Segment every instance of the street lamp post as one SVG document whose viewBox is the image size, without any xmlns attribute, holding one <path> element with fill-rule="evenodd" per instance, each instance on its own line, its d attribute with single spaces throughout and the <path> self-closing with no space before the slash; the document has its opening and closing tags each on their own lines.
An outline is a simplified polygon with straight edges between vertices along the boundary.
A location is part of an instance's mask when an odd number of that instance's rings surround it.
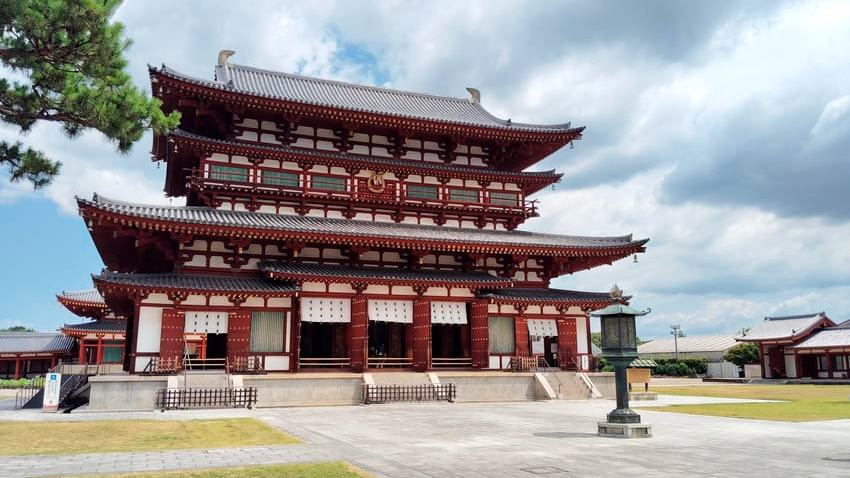
<svg viewBox="0 0 850 478">
<path fill-rule="evenodd" d="M 681 326 L 678 324 L 672 324 L 671 327 L 671 333 L 674 338 L 674 344 L 675 358 L 678 363 L 679 357 L 677 340 L 680 335 L 681 337 Z"/>
<path fill-rule="evenodd" d="M 635 326 L 635 317 L 648 314 L 651 310 L 639 311 L 624 304 L 621 290 L 615 285 L 609 295 L 616 302 L 603 309 L 591 313 L 591 315 L 600 317 L 603 357 L 614 366 L 615 376 L 617 407 L 608 414 L 606 422 L 598 422 L 598 436 L 625 438 L 651 437 L 651 425 L 640 422 L 640 415 L 629 408 L 629 395 L 626 369 L 637 356 L 637 336 Z"/>
</svg>

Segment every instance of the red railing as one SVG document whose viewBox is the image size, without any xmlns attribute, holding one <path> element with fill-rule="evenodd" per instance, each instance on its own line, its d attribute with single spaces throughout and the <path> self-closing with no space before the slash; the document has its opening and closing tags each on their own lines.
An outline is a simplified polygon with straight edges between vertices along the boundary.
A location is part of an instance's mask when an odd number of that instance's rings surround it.
<svg viewBox="0 0 850 478">
<path fill-rule="evenodd" d="M 537 215 L 537 200 L 522 200 L 518 191 L 516 201 L 512 201 L 508 198 L 490 198 L 490 190 L 470 190 L 478 192 L 478 201 L 451 200 L 450 186 L 414 183 L 410 185 L 433 187 L 437 196 L 432 198 L 422 196 L 422 192 L 409 192 L 405 183 L 387 181 L 384 193 L 376 193 L 363 186 L 362 178 L 345 177 L 345 190 L 313 187 L 313 176 L 321 176 L 344 177 L 339 175 L 326 174 L 298 173 L 298 179 L 291 184 L 276 184 L 269 182 L 263 182 L 260 170 L 253 170 L 246 168 L 247 174 L 224 172 L 205 173 L 201 170 L 195 169 L 190 170 L 190 184 L 203 189 L 214 188 L 249 192 L 254 194 L 266 192 L 302 194 L 308 196 L 319 196 L 334 197 L 365 201 L 397 202 L 408 204 L 426 206 L 462 208 L 473 210 L 501 212 L 521 213 L 527 216 Z M 510 194 L 514 191 L 503 191 Z"/>
</svg>

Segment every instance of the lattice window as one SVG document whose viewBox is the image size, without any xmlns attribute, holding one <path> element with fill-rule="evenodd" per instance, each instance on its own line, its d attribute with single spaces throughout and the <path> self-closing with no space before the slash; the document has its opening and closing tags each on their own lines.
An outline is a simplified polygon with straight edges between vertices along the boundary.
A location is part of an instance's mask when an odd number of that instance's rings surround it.
<svg viewBox="0 0 850 478">
<path fill-rule="evenodd" d="M 448 192 L 449 200 L 455 202 L 466 202 L 475 203 L 479 202 L 479 191 L 475 190 L 464 189 L 454 188 L 449 188 Z"/>
<path fill-rule="evenodd" d="M 210 179 L 234 182 L 248 182 L 248 168 L 217 165 L 209 165 L 209 177 Z"/>
<path fill-rule="evenodd" d="M 489 192 L 490 199 L 490 203 L 496 205 L 503 205 L 507 206 L 516 207 L 519 205 L 519 197 L 518 193 L 506 192 Z"/>
<path fill-rule="evenodd" d="M 251 352 L 283 352 L 284 312 L 276 311 L 253 311 L 251 318 L 251 325 L 250 348 Z"/>
<path fill-rule="evenodd" d="M 324 176 L 314 175 L 316 176 L 312 176 L 312 188 L 321 190 L 346 191 L 346 179 L 342 177 Z"/>
<path fill-rule="evenodd" d="M 410 185 L 406 185 L 407 193 L 407 197 L 411 198 L 422 199 L 429 199 L 438 200 L 438 191 L 436 187 L 430 186 Z"/>
<path fill-rule="evenodd" d="M 261 182 L 264 184 L 268 184 L 292 187 L 299 187 L 299 175 L 296 173 L 278 171 L 262 170 Z"/>
<path fill-rule="evenodd" d="M 489 349 L 491 354 L 513 354 L 515 350 L 515 322 L 513 317 L 489 317 Z"/>
</svg>

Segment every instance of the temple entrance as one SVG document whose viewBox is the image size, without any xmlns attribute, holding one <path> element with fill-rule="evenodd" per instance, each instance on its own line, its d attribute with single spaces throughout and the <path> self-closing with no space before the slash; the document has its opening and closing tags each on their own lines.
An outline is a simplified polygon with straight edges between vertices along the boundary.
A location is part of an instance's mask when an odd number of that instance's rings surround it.
<svg viewBox="0 0 850 478">
<path fill-rule="evenodd" d="M 207 334 L 206 343 L 206 359 L 224 359 L 227 354 L 227 333 L 213 333 L 211 334 Z"/>
<path fill-rule="evenodd" d="M 809 355 L 799 354 L 800 359 L 801 369 L 798 373 L 799 378 L 818 378 L 818 369 L 817 356 L 813 355 Z"/>
<path fill-rule="evenodd" d="M 408 343 L 409 336 L 408 324 L 391 322 L 375 321 L 370 321 L 368 329 L 368 368 L 399 368 L 412 366 L 412 350 L 409 350 Z"/>
<path fill-rule="evenodd" d="M 432 325 L 431 329 L 432 339 L 432 367 L 471 367 L 471 346 L 469 328 L 469 324 L 455 324 L 437 323 Z"/>
<path fill-rule="evenodd" d="M 302 322 L 300 333 L 300 367 L 305 368 L 319 368 L 323 367 L 336 368 L 347 366 L 349 358 L 347 339 L 349 324 L 345 323 L 315 322 Z"/>
</svg>

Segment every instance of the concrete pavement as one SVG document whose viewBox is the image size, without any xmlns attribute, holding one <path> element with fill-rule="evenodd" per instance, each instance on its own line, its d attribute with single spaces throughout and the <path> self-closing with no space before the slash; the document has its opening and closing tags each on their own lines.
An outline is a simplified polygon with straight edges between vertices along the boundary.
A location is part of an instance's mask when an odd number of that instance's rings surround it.
<svg viewBox="0 0 850 478">
<path fill-rule="evenodd" d="M 411 404 L 251 410 L 219 410 L 155 413 L 76 413 L 68 415 L 43 414 L 36 412 L 0 412 L 0 420 L 92 420 L 137 418 L 168 419 L 254 417 L 301 438 L 306 444 L 225 449 L 0 458 L 0 476 L 11 478 L 35 476 L 249 465 L 311 461 L 344 460 L 382 477 L 483 477 L 670 476 L 801 476 L 838 477 L 850 476 L 850 455 L 845 442 L 850 433 L 850 420 L 800 423 L 773 422 L 642 411 L 643 420 L 653 424 L 654 439 L 620 440 L 595 437 L 596 423 L 614 406 L 611 400 L 578 401 L 524 402 L 489 404 Z M 727 402 L 733 399 L 661 396 L 658 402 L 635 402 L 634 406 Z"/>
</svg>

